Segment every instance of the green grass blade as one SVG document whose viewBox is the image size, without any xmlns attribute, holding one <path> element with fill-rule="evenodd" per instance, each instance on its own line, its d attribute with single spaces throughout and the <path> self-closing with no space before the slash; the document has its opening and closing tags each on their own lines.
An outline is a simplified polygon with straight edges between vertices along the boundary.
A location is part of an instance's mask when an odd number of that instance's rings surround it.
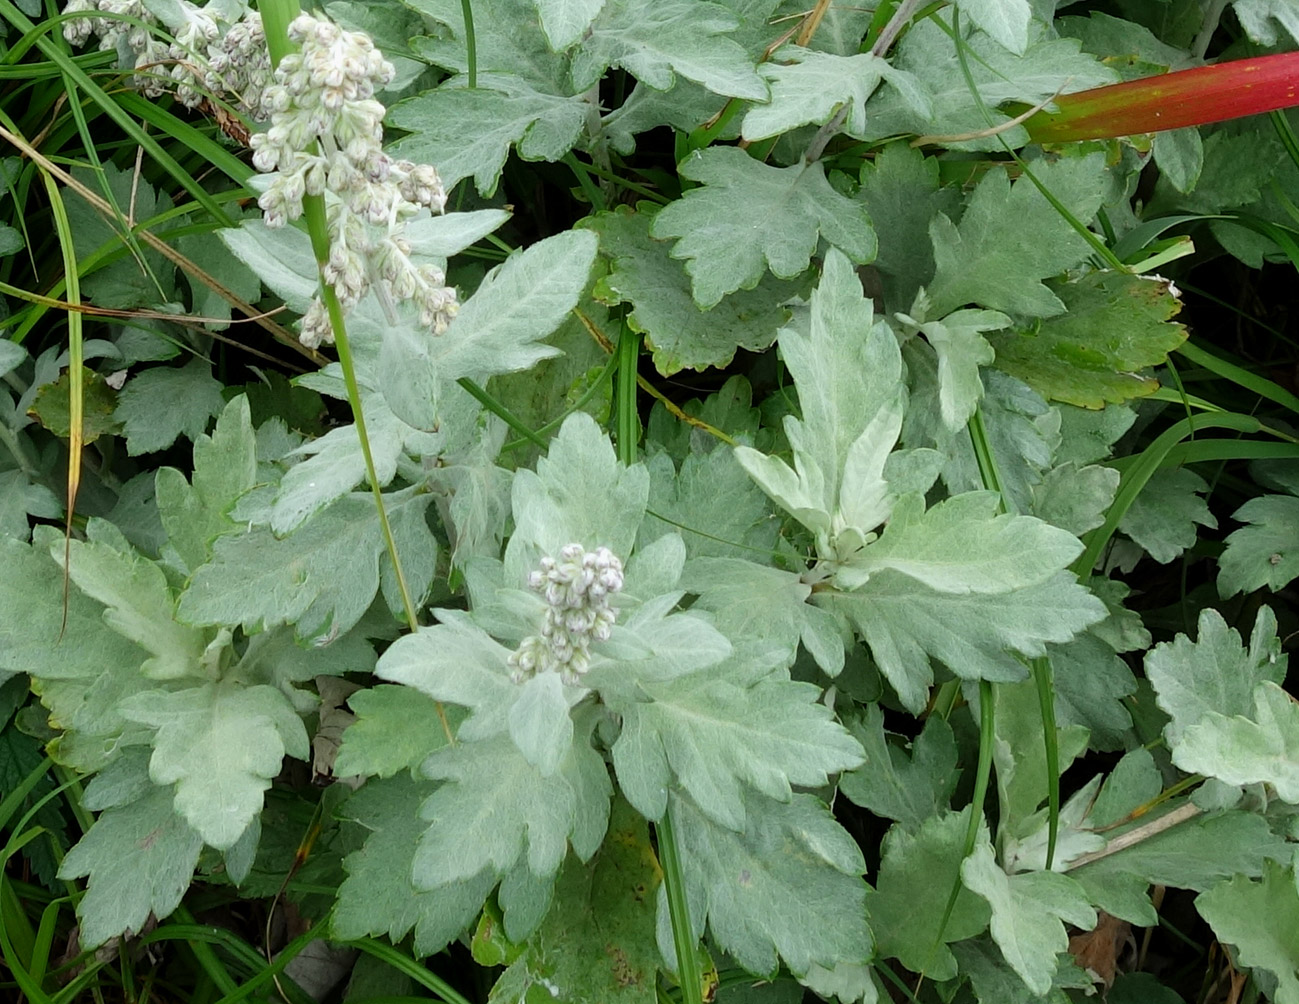
<svg viewBox="0 0 1299 1004">
<path fill-rule="evenodd" d="M 83 91 L 152 159 L 216 219 L 228 226 L 235 225 L 221 207 L 189 173 L 183 170 L 174 158 L 111 97 L 52 39 L 41 37 L 35 43 L 42 53 L 62 71 L 70 81 Z M 25 33 L 37 30 L 36 25 L 9 0 L 0 0 L 0 15 L 19 31 Z"/>
<path fill-rule="evenodd" d="M 671 821 L 672 810 L 670 805 L 661 819 L 655 824 L 658 854 L 663 870 L 663 878 L 669 911 L 669 918 L 677 961 L 677 972 L 682 1004 L 702 1004 L 703 976 L 690 917 L 680 850 Z"/>
<path fill-rule="evenodd" d="M 1188 340 L 1175 350 L 1188 360 L 1233 383 L 1263 398 L 1299 414 L 1299 397 L 1275 383 L 1204 349 Z"/>
<path fill-rule="evenodd" d="M 366 953 L 382 961 L 438 995 L 439 999 L 447 1004 L 471 1004 L 468 1000 L 443 980 L 420 963 L 404 954 L 391 946 L 372 939 L 357 939 L 341 943 Z"/>
<path fill-rule="evenodd" d="M 1096 564 L 1123 517 L 1147 482 L 1160 467 L 1174 445 L 1202 430 L 1225 428 L 1244 433 L 1259 433 L 1263 424 L 1252 417 L 1230 413 L 1220 413 L 1194 416 L 1181 420 L 1159 435 L 1122 474 L 1119 488 L 1102 525 L 1084 536 L 1085 552 L 1071 565 L 1071 570 L 1083 581 L 1089 579 Z"/>
</svg>

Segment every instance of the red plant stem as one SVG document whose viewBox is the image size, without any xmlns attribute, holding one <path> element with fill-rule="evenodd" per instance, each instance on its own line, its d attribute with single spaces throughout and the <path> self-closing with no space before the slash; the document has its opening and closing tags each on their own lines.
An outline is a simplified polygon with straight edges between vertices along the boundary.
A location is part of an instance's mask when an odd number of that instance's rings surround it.
<svg viewBox="0 0 1299 1004">
<path fill-rule="evenodd" d="M 1055 112 L 1039 112 L 1024 123 L 1033 141 L 1042 143 L 1119 137 L 1206 124 L 1299 105 L 1299 53 L 1286 53 L 1252 58 L 1185 70 L 1064 95 L 1055 99 Z"/>
</svg>

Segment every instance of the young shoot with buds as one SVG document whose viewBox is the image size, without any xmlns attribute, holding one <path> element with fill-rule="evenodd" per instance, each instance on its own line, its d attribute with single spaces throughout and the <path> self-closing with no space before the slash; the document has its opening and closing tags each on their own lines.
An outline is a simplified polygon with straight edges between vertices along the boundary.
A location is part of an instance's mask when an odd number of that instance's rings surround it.
<svg viewBox="0 0 1299 1004">
<path fill-rule="evenodd" d="M 610 596 L 623 588 L 622 562 L 605 546 L 589 552 L 578 542 L 562 548 L 558 561 L 548 556 L 542 558 L 539 570 L 530 573 L 528 587 L 543 597 L 547 606 L 540 634 L 526 637 L 509 659 L 514 682 L 520 683 L 541 672 L 558 671 L 565 685 L 576 685 L 589 667 L 591 641 L 606 641 L 609 637 L 617 613 L 609 604 Z"/>
</svg>

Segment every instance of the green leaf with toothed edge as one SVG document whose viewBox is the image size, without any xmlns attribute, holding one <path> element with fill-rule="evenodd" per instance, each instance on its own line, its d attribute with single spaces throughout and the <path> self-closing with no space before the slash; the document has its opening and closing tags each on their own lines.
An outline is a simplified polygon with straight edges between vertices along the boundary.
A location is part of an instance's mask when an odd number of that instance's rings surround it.
<svg viewBox="0 0 1299 1004">
<path fill-rule="evenodd" d="M 671 256 L 686 260 L 695 300 L 703 309 L 716 306 L 726 294 L 756 286 L 767 268 L 779 278 L 794 278 L 807 268 L 820 236 L 858 263 L 870 262 L 877 250 L 876 236 L 863 205 L 844 196 L 831 187 L 820 164 L 799 163 L 787 168 L 767 166 L 736 147 L 719 147 L 693 153 L 677 167 L 682 176 L 701 184 L 658 213 L 650 232 L 657 239 L 677 238 Z"/>
<path fill-rule="evenodd" d="M 745 831 L 736 832 L 713 823 L 690 799 L 673 795 L 671 812 L 691 901 L 703 903 L 709 928 L 716 943 L 750 973 L 773 974 L 781 960 L 800 981 L 827 977 L 827 972 L 869 961 L 874 940 L 864 911 L 868 889 L 860 877 L 866 867 L 859 848 L 821 801 L 809 794 L 795 794 L 789 802 L 779 802 L 751 793 L 745 798 Z M 666 896 L 659 894 L 659 945 L 670 966 L 676 959 L 666 932 Z"/>
<path fill-rule="evenodd" d="M 89 949 L 123 933 L 142 931 L 151 915 L 164 919 L 176 908 L 189 884 L 203 846 L 203 838 L 173 811 L 171 792 L 156 787 L 138 801 L 105 811 L 64 859 L 58 875 L 65 880 L 89 877 L 87 892 L 77 903 L 80 943 Z"/>
<path fill-rule="evenodd" d="M 285 755 L 307 760 L 310 753 L 308 735 L 298 714 L 282 691 L 269 686 L 246 687 L 234 682 L 221 682 L 171 692 L 156 690 L 133 695 L 121 704 L 126 718 L 157 729 L 149 775 L 156 785 L 174 785 L 175 809 L 208 844 L 222 850 L 232 846 L 262 809 L 263 794 L 280 771 Z"/>
</svg>

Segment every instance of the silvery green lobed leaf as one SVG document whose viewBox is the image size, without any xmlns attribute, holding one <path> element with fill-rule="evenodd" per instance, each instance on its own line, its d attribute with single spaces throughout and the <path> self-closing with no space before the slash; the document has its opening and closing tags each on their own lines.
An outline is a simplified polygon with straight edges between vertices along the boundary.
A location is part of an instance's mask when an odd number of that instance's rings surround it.
<svg viewBox="0 0 1299 1004">
<path fill-rule="evenodd" d="M 868 704 L 862 718 L 848 722 L 849 730 L 863 746 L 866 763 L 840 776 L 839 791 L 853 802 L 882 817 L 899 821 L 905 828 L 914 832 L 928 819 L 946 811 L 960 773 L 957 767 L 957 748 L 951 728 L 940 716 L 930 716 L 918 737 L 912 742 L 910 756 L 898 745 L 887 741 L 882 710 L 878 704 Z"/>
<path fill-rule="evenodd" d="M 1174 468 L 1155 472 L 1119 522 L 1119 528 L 1143 548 L 1157 562 L 1165 565 L 1197 542 L 1197 524 L 1216 529 L 1217 521 L 1200 495 L 1208 489 L 1207 483 L 1198 475 L 1185 468 Z"/>
<path fill-rule="evenodd" d="M 963 678 L 1006 682 L 1023 679 L 1028 671 L 1014 653 L 1031 658 L 1045 654 L 1047 642 L 1064 642 L 1106 616 L 1105 606 L 1066 572 L 1059 572 L 1037 585 L 1002 594 L 943 593 L 890 568 L 876 573 L 861 587 L 852 591 L 826 591 L 815 594 L 816 602 L 848 618 L 870 647 L 873 657 L 907 709 L 917 714 L 924 708 L 933 676 L 930 660 L 937 659 Z"/>
<path fill-rule="evenodd" d="M 182 435 L 194 442 L 205 432 L 209 419 L 220 412 L 224 405 L 221 393 L 222 384 L 212 377 L 210 364 L 201 358 L 195 358 L 182 367 L 152 367 L 131 378 L 121 390 L 114 418 L 123 424 L 127 442 L 127 452 L 132 456 L 167 449 Z"/>
<path fill-rule="evenodd" d="M 344 733 L 334 766 L 335 777 L 347 777 L 357 775 L 385 778 L 405 771 L 414 772 L 430 752 L 446 745 L 448 740 L 440 718 L 443 714 L 454 731 L 466 716 L 456 707 L 439 709 L 437 702 L 416 688 L 381 684 L 361 690 L 349 697 L 348 705 L 355 717 Z M 411 820 L 416 817 L 412 807 Z"/>
<path fill-rule="evenodd" d="M 851 136 L 862 136 L 866 130 L 865 102 L 882 82 L 890 83 L 920 116 L 933 114 L 928 95 L 911 74 L 896 70 L 887 60 L 869 53 L 837 55 L 787 44 L 780 48 L 773 61 L 763 63 L 758 70 L 771 87 L 771 102 L 752 106 L 743 119 L 742 136 L 749 142 L 777 136 L 808 123 L 823 125 L 831 120 L 840 106 L 848 105 L 843 131 Z"/>
<path fill-rule="evenodd" d="M 175 809 L 210 846 L 225 850 L 233 845 L 262 810 L 263 794 L 280 770 L 285 754 L 304 760 L 310 755 L 309 740 L 299 715 L 280 690 L 267 686 L 244 687 L 234 682 L 220 682 L 170 692 L 158 690 L 133 695 L 122 703 L 123 714 L 129 719 L 157 729 L 149 774 L 156 785 L 174 785 Z"/>
<path fill-rule="evenodd" d="M 998 834 L 1003 863 L 1009 868 L 1013 865 L 1006 852 L 1010 841 L 1028 836 L 1034 828 L 1031 819 L 1047 796 L 1048 766 L 1042 751 L 1042 715 L 1035 682 L 1026 681 L 998 686 L 993 695 L 995 724 L 992 751 L 999 805 Z M 1056 747 L 1056 768 L 1062 774 L 1088 747 L 1087 729 L 1074 725 L 1057 726 Z M 1044 855 L 1039 867 L 1045 866 Z"/>
<path fill-rule="evenodd" d="M 6 573 L 0 577 L 0 597 L 8 614 L 0 620 L 0 671 L 30 673 L 50 714 L 68 731 L 57 740 L 60 762 L 88 773 L 98 769 L 113 755 L 126 732 L 132 742 L 148 741 L 141 729 L 123 720 L 117 706 L 119 698 L 154 685 L 139 672 L 151 654 L 104 623 L 104 607 L 74 587 L 64 599 L 61 569 L 49 554 L 64 541 L 60 529 L 38 526 L 32 546 L 13 539 L 0 540 L 0 555 Z"/>
<path fill-rule="evenodd" d="M 1232 5 L 1242 25 L 1250 39 L 1265 46 L 1276 45 L 1282 36 L 1278 29 L 1278 25 L 1290 38 L 1299 40 L 1299 18 L 1292 7 L 1282 0 L 1234 0 Z"/>
<path fill-rule="evenodd" d="M 912 495 L 899 500 L 881 537 L 847 560 L 834 578 L 841 588 L 854 589 L 885 569 L 895 570 L 940 592 L 1000 594 L 1040 584 L 1053 577 L 1080 553 L 1083 547 L 1076 537 L 1033 517 L 999 513 L 1000 498 L 993 492 L 972 492 L 951 497 L 925 510 L 922 497 Z"/>
<path fill-rule="evenodd" d="M 501 209 L 482 209 L 462 212 L 454 212 L 418 217 L 405 223 L 403 235 L 410 246 L 412 255 L 444 260 L 468 248 L 496 230 L 511 218 L 511 213 Z"/>
<path fill-rule="evenodd" d="M 385 549 L 372 496 L 346 495 L 317 513 L 311 520 L 286 537 L 276 538 L 268 527 L 216 538 L 211 560 L 195 571 L 178 605 L 178 617 L 186 623 L 240 625 L 250 632 L 285 624 L 295 624 L 299 637 L 324 642 L 345 633 L 363 616 L 380 588 L 380 556 Z M 431 497 L 410 494 L 387 500 L 389 516 L 395 522 L 398 509 L 413 506 L 423 511 Z M 399 521 L 427 536 L 429 530 L 411 521 Z"/>
<path fill-rule="evenodd" d="M 338 890 L 337 905 L 332 915 L 331 931 L 341 939 L 386 935 L 396 943 L 413 930 L 415 951 L 423 956 L 439 952 L 473 922 L 498 878 L 489 870 L 425 890 L 416 887 L 412 877 L 415 849 L 427 826 L 419 817 L 419 805 L 434 790 L 431 784 L 400 776 L 385 780 L 372 779 L 343 805 L 342 814 L 368 831 L 364 847 L 348 855 L 343 865 L 348 875 Z"/>
<path fill-rule="evenodd" d="M 418 428 L 434 429 L 441 416 L 436 406 L 440 397 L 451 397 L 450 385 L 462 378 L 482 382 L 495 375 L 525 370 L 560 351 L 541 342 L 561 325 L 585 288 L 598 246 L 594 234 L 577 229 L 550 237 L 514 254 L 485 277 L 473 295 L 463 305 L 445 333 L 435 337 L 412 323 L 384 327 L 376 377 L 396 415 Z"/>
<path fill-rule="evenodd" d="M 686 260 L 695 302 L 705 309 L 716 306 L 727 293 L 753 288 L 768 269 L 779 278 L 793 278 L 807 269 L 820 236 L 858 263 L 870 262 L 877 250 L 876 236 L 863 205 L 838 193 L 829 183 L 819 162 L 782 168 L 765 165 L 737 147 L 718 147 L 692 153 L 677 167 L 681 175 L 701 184 L 657 214 L 650 233 L 658 239 L 678 238 L 671 256 Z"/>
<path fill-rule="evenodd" d="M 558 53 L 578 41 L 602 8 L 606 0 L 534 0 L 540 17 L 542 27 L 551 46 Z"/>
<path fill-rule="evenodd" d="M 973 24 L 1014 54 L 1022 55 L 1027 48 L 1029 41 L 1028 27 L 1033 14 L 1029 0 L 962 0 L 960 11 L 967 16 Z"/>
<path fill-rule="evenodd" d="M 930 223 L 936 266 L 934 279 L 927 289 L 932 313 L 939 316 L 972 302 L 997 311 L 1046 318 L 1064 312 L 1066 306 L 1041 282 L 1080 262 L 1088 252 L 1088 244 L 1047 200 L 1030 178 L 1022 177 L 1012 183 L 1004 171 L 994 170 L 985 175 L 971 196 L 958 225 L 941 214 Z M 1096 155 L 1051 163 L 1037 162 L 1029 166 L 1039 182 L 1083 224 L 1088 224 L 1100 206 L 1105 186 L 1104 159 Z"/>
<path fill-rule="evenodd" d="M 914 827 L 895 825 L 887 831 L 882 844 L 882 857 L 874 889 L 867 892 L 867 913 L 878 940 L 877 949 L 880 958 L 899 960 L 907 969 L 925 972 L 938 981 L 954 978 L 957 964 L 947 945 L 978 935 L 988 927 L 989 909 L 984 901 L 959 883 L 963 847 L 970 809 L 959 812 L 944 811 L 927 817 Z M 959 890 L 946 925 L 942 926 L 947 903 L 953 889 Z"/>
<path fill-rule="evenodd" d="M 754 559 L 760 557 L 753 549 L 770 550 L 775 546 L 779 527 L 768 498 L 754 483 L 738 462 L 732 450 L 716 448 L 707 454 L 687 454 L 677 472 L 670 457 L 662 452 L 652 456 L 646 462 L 651 480 L 647 514 L 638 534 L 642 544 L 662 534 L 676 532 L 678 528 L 657 518 L 656 513 L 688 529 L 681 530 L 689 557 L 730 557 Z M 704 530 L 705 535 L 692 530 Z"/>
<path fill-rule="evenodd" d="M 1299 575 L 1299 550 L 1295 543 L 1299 538 L 1299 499 L 1291 495 L 1264 495 L 1250 500 L 1233 514 L 1233 519 L 1246 524 L 1229 534 L 1226 548 L 1219 560 L 1218 591 L 1223 598 L 1265 587 L 1276 593 Z"/>
<path fill-rule="evenodd" d="M 610 66 L 623 69 L 650 86 L 665 91 L 673 85 L 677 74 L 699 83 L 718 94 L 758 100 L 767 98 L 767 88 L 755 71 L 753 60 L 728 34 L 739 26 L 739 20 L 723 5 L 702 0 L 607 0 L 580 47 L 572 55 L 572 78 L 575 91 L 584 91 L 593 86 Z"/>
<path fill-rule="evenodd" d="M 298 313 L 305 313 L 318 288 L 318 269 L 311 249 L 310 240 L 304 232 L 292 227 L 268 228 L 261 218 L 243 221 L 239 227 L 220 229 L 217 234 L 235 256 L 257 275 L 266 287 L 284 300 L 288 307 Z"/>
<path fill-rule="evenodd" d="M 708 613 L 721 631 L 729 638 L 761 637 L 766 642 L 782 645 L 788 654 L 788 662 L 792 663 L 800 642 L 829 676 L 837 676 L 844 664 L 844 645 L 834 618 L 826 611 L 808 603 L 812 588 L 794 573 L 736 558 L 696 558 L 687 565 L 682 584 L 698 597 L 691 609 Z"/>
<path fill-rule="evenodd" d="M 984 332 L 1002 329 L 1011 323 L 1010 318 L 996 311 L 976 310 L 958 310 L 939 320 L 922 322 L 917 325 L 935 351 L 938 363 L 939 399 L 942 419 L 949 431 L 955 432 L 963 428 L 973 414 L 984 392 L 979 369 L 994 362 L 995 352 L 983 336 Z"/>
<path fill-rule="evenodd" d="M 1096 913 L 1079 884 L 1067 875 L 1045 871 L 1009 876 L 997 864 L 991 845 L 985 841 L 961 864 L 961 874 L 964 885 L 986 899 L 991 907 L 991 934 L 1007 961 L 1034 993 L 1046 994 L 1051 988 L 1056 969 L 1056 955 L 1068 948 L 1069 939 L 1064 926 L 1065 921 L 1084 930 L 1091 930 L 1096 925 Z"/>
<path fill-rule="evenodd" d="M 203 843 L 201 836 L 173 811 L 170 792 L 156 787 L 139 800 L 104 812 L 64 859 L 58 875 L 64 879 L 89 877 L 87 892 L 77 903 L 80 943 L 90 949 L 120 935 L 142 932 L 150 916 L 167 917 L 179 904 L 190 883 Z"/>
<path fill-rule="evenodd" d="M 1185 730 L 1171 751 L 1174 762 L 1188 773 L 1197 773 L 1233 784 L 1267 783 L 1282 801 L 1299 805 L 1299 704 L 1276 683 L 1264 681 L 1255 688 L 1253 696 L 1254 707 L 1250 715 L 1227 715 L 1211 711 Z"/>
<path fill-rule="evenodd" d="M 511 965 L 494 986 L 490 999 L 501 1004 L 524 1004 L 541 993 L 574 1004 L 654 1004 L 656 974 L 661 963 L 655 944 L 655 893 L 663 877 L 645 823 L 624 800 L 615 800 L 608 839 L 600 855 L 587 866 L 568 858 L 555 886 L 554 903 L 538 931 L 530 938 L 522 956 Z"/>
<path fill-rule="evenodd" d="M 391 145 L 392 155 L 436 165 L 447 190 L 462 179 L 472 177 L 479 193 L 489 196 L 495 189 L 511 147 L 526 161 L 556 161 L 563 157 L 579 140 L 589 105 L 580 96 L 540 89 L 536 83 L 507 70 L 503 72 L 479 72 L 477 88 L 469 89 L 466 77 L 458 77 L 392 106 L 386 120 L 389 125 L 410 130 L 410 135 Z M 475 129 L 466 133 L 464 123 L 472 121 Z"/>
<path fill-rule="evenodd" d="M 740 831 L 746 830 L 745 785 L 784 803 L 792 797 L 791 784 L 813 788 L 826 783 L 828 775 L 861 763 L 861 747 L 817 700 L 820 690 L 815 685 L 774 678 L 746 688 L 700 673 L 657 684 L 641 684 L 647 699 L 628 706 L 622 713 L 623 729 L 613 748 L 613 761 L 623 793 L 644 816 L 659 820 L 667 808 L 667 796 L 675 778 L 703 813 L 718 824 Z"/>
<path fill-rule="evenodd" d="M 536 0 L 475 0 L 472 8 L 475 46 L 480 82 L 488 74 L 510 74 L 520 76 L 536 89 L 553 94 L 567 94 L 568 56 L 553 49 L 542 27 Z M 412 49 L 435 65 L 460 74 L 468 73 L 467 33 L 463 18 L 464 8 L 460 0 L 411 0 L 408 6 L 445 26 L 449 30 L 412 39 Z"/>
<path fill-rule="evenodd" d="M 1113 468 L 1100 465 L 1079 466 L 1075 461 L 1068 461 L 1045 472 L 1041 481 L 1033 488 L 1031 514 L 1078 536 L 1103 524 L 1106 511 L 1112 503 L 1120 481 L 1120 473 Z"/>
<path fill-rule="evenodd" d="M 459 733 L 466 741 L 492 737 L 507 731 L 510 710 L 519 694 L 519 686 L 511 681 L 508 659 L 512 651 L 491 638 L 462 612 L 444 610 L 439 612 L 440 623 L 403 636 L 393 643 L 380 658 L 375 671 L 380 678 L 404 684 L 437 701 L 449 702 L 470 709 L 474 713 L 460 726 Z"/>
<path fill-rule="evenodd" d="M 1299 926 L 1299 884 L 1292 863 L 1288 868 L 1269 861 L 1259 881 L 1252 881 L 1245 876 L 1237 876 L 1199 895 L 1195 902 L 1196 908 L 1208 923 L 1219 940 L 1235 946 L 1242 965 L 1266 970 L 1277 982 L 1277 992 L 1272 998 L 1277 1004 L 1299 1004 L 1299 949 L 1294 942 L 1293 933 Z"/>
<path fill-rule="evenodd" d="M 773 974 L 781 961 L 802 981 L 815 966 L 828 971 L 845 964 L 865 964 L 872 956 L 873 940 L 864 909 L 867 888 L 860 878 L 866 865 L 855 842 L 820 801 L 810 794 L 797 794 L 786 803 L 751 794 L 745 799 L 746 828 L 740 833 L 715 824 L 686 798 L 674 796 L 671 810 L 691 900 L 703 902 L 710 930 L 718 945 L 750 973 Z M 666 897 L 659 894 L 659 944 L 670 964 L 670 936 L 666 938 Z"/>
<path fill-rule="evenodd" d="M 1270 608 L 1262 607 L 1256 618 L 1247 650 L 1238 635 L 1213 608 L 1200 613 L 1197 642 L 1180 633 L 1172 642 L 1160 643 L 1145 656 L 1145 672 L 1156 693 L 1157 703 L 1171 718 L 1164 728 L 1164 736 L 1171 748 L 1179 746 L 1186 731 L 1212 713 L 1227 716 L 1249 716 L 1254 708 L 1255 687 L 1263 683 L 1282 684 L 1288 663 L 1276 634 L 1276 619 Z"/>
<path fill-rule="evenodd" d="M 647 338 L 659 373 L 670 375 L 684 368 L 697 369 L 728 366 L 739 348 L 758 352 L 768 348 L 791 313 L 781 305 L 796 295 L 797 285 L 765 275 L 755 289 L 733 292 L 709 310 L 700 309 L 690 294 L 690 279 L 683 264 L 669 255 L 670 242 L 653 240 L 648 234 L 652 217 L 643 204 L 637 213 L 623 207 L 612 213 L 601 213 L 584 223 L 600 236 L 601 254 L 611 260 L 611 271 L 598 281 L 594 295 L 606 304 L 632 303 L 628 323 Z"/>
<path fill-rule="evenodd" d="M 228 515 L 236 500 L 253 487 L 257 479 L 256 450 L 248 400 L 242 394 L 232 400 L 221 413 L 211 434 L 199 436 L 194 442 L 192 484 L 178 469 L 167 467 L 158 468 L 154 478 L 158 512 L 169 542 L 189 570 L 196 569 L 207 560 L 211 543 L 218 536 L 236 532 L 239 528 Z"/>
<path fill-rule="evenodd" d="M 833 249 L 826 258 L 822 279 L 813 296 L 809 331 L 806 335 L 793 326 L 781 331 L 780 351 L 799 391 L 802 419 L 786 419 L 786 432 L 794 449 L 795 468 L 746 446 L 736 449 L 736 458 L 775 501 L 833 546 L 830 531 L 851 528 L 865 534 L 887 519 L 894 502 L 882 472 L 902 426 L 903 400 L 901 358 L 895 337 L 886 324 L 875 321 L 871 301 L 867 299 L 847 257 Z"/>
<path fill-rule="evenodd" d="M 81 592 L 104 605 L 103 621 L 117 633 L 139 645 L 152 655 L 139 666 L 142 675 L 158 681 L 202 675 L 201 661 L 209 639 L 201 630 L 176 622 L 175 601 L 162 569 L 130 548 L 119 549 L 107 541 L 94 539 L 98 521 L 92 520 L 90 540 L 57 541 L 51 544 L 51 557 L 63 567 L 66 546 L 68 558 L 66 567 L 69 577 Z"/>
<path fill-rule="evenodd" d="M 603 545 L 625 560 L 630 555 L 644 512 L 649 489 L 649 477 L 644 465 L 626 467 L 618 463 L 610 440 L 589 415 L 579 412 L 567 418 L 534 472 L 523 469 L 516 472 L 512 492 L 512 506 L 516 527 L 505 552 L 508 581 L 521 586 L 542 556 L 556 556 L 564 546 L 577 541 L 590 549 Z"/>
<path fill-rule="evenodd" d="M 929 235 L 929 224 L 940 212 L 952 219 L 958 218 L 962 202 L 961 193 L 950 186 L 940 186 L 938 158 L 927 157 L 904 142 L 892 142 L 883 147 L 872 161 L 864 158 L 856 198 L 864 203 L 877 230 L 887 235 L 873 264 L 881 274 L 885 306 L 888 311 L 908 310 L 914 304 L 917 290 L 931 281 L 934 271 L 933 245 Z"/>
<path fill-rule="evenodd" d="M 429 823 L 414 853 L 414 880 L 417 888 L 426 890 L 472 877 L 487 869 L 500 876 L 522 862 L 533 875 L 546 880 L 554 875 L 563 861 L 571 834 L 578 857 L 588 858 L 603 838 L 612 788 L 602 758 L 589 746 L 590 724 L 578 734 L 558 772 L 546 777 L 527 761 L 508 736 L 463 743 L 437 751 L 423 764 L 424 775 L 445 781 L 424 802 L 420 816 Z"/>
</svg>

